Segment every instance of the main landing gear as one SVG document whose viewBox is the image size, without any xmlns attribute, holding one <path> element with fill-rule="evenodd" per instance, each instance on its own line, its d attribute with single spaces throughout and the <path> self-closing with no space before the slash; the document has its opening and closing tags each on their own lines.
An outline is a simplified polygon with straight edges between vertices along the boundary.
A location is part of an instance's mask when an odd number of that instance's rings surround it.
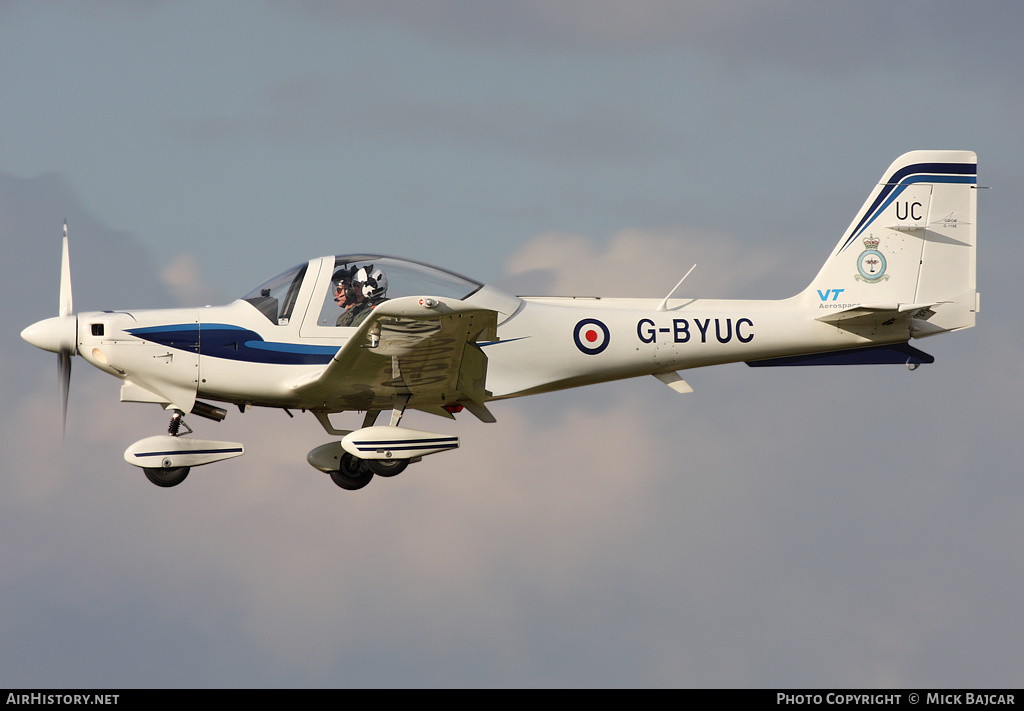
<svg viewBox="0 0 1024 711">
<path fill-rule="evenodd" d="M 339 469 L 327 472 L 336 485 L 347 490 L 359 490 L 368 484 L 375 474 L 384 477 L 391 477 L 402 473 L 411 461 L 407 459 L 381 460 L 366 460 L 358 458 L 347 452 L 340 456 Z"/>
<path fill-rule="evenodd" d="M 369 484 L 374 474 L 366 465 L 365 461 L 357 458 L 346 452 L 341 457 L 339 469 L 327 472 L 337 486 L 347 490 L 358 490 Z"/>
<path fill-rule="evenodd" d="M 374 473 L 379 476 L 386 477 L 390 477 L 395 476 L 403 472 L 410 462 L 408 459 L 382 459 L 380 460 L 366 460 L 366 466 Z"/>
<path fill-rule="evenodd" d="M 308 453 L 307 460 L 313 467 L 328 474 L 337 486 L 347 490 L 357 490 L 367 485 L 374 476 L 393 477 L 403 472 L 410 463 L 418 461 L 424 456 L 458 447 L 459 438 L 398 427 L 410 396 L 397 396 L 389 426 L 374 426 L 380 412 L 373 410 L 367 412 L 361 429 L 350 431 L 337 430 L 331 425 L 327 412 L 314 412 L 329 434 L 343 435 L 342 440 L 317 447 Z"/>
<path fill-rule="evenodd" d="M 412 459 L 373 459 L 357 457 L 345 450 L 341 442 L 332 442 L 316 448 L 308 453 L 307 460 L 314 467 L 328 474 L 336 485 L 347 490 L 358 490 L 368 485 L 375 475 L 383 477 L 392 477 L 402 473 L 412 461 L 418 461 L 419 457 Z"/>
</svg>

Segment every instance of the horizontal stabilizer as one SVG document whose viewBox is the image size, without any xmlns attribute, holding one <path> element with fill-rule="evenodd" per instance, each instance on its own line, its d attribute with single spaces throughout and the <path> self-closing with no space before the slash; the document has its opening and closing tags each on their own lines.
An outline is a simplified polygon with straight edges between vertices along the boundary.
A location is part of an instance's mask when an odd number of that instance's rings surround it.
<svg viewBox="0 0 1024 711">
<path fill-rule="evenodd" d="M 862 304 L 821 316 L 815 320 L 837 325 L 838 327 L 853 326 L 859 327 L 889 325 L 914 318 L 925 320 L 935 313 L 930 309 L 938 304 L 903 304 L 889 303 L 887 304 Z"/>
<path fill-rule="evenodd" d="M 767 359 L 747 362 L 747 366 L 756 367 L 832 365 L 891 364 L 908 364 L 934 363 L 934 357 L 905 343 L 813 354 Z"/>
</svg>

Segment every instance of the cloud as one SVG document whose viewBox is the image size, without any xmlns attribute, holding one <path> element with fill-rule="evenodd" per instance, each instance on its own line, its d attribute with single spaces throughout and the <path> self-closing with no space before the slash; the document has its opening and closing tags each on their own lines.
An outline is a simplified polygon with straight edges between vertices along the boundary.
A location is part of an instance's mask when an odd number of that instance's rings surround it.
<svg viewBox="0 0 1024 711">
<path fill-rule="evenodd" d="M 554 4 L 533 0 L 524 0 L 486 7 L 464 0 L 437 0 L 433 2 L 398 2 L 385 5 L 357 0 L 327 5 L 317 2 L 304 3 L 305 9 L 320 16 L 341 19 L 386 22 L 469 41 L 524 41 L 547 45 L 625 49 L 645 45 L 672 43 L 681 39 L 697 40 L 707 31 L 723 32 L 735 27 L 747 27 L 794 4 L 786 1 L 717 3 L 711 6 L 705 3 L 664 0 L 642 0 L 631 2 L 616 0 L 571 0 Z"/>
<path fill-rule="evenodd" d="M 206 284 L 203 279 L 201 265 L 195 254 L 183 254 L 160 269 L 161 280 L 182 306 L 197 306 L 223 303 L 224 299 L 217 289 Z"/>
<path fill-rule="evenodd" d="M 731 235 L 678 227 L 623 230 L 611 236 L 605 244 L 585 235 L 555 232 L 535 236 L 508 258 L 502 286 L 521 294 L 578 295 L 663 298 L 695 263 L 696 268 L 675 294 L 678 298 L 699 295 L 703 298 L 785 298 L 802 289 L 814 275 L 814 255 L 797 260 L 772 245 L 746 245 Z"/>
<path fill-rule="evenodd" d="M 437 0 L 425 3 L 412 0 L 384 3 L 361 0 L 330 4 L 312 0 L 302 3 L 303 10 L 319 20 L 384 24 L 438 37 L 445 41 L 473 45 L 527 47 L 543 51 L 627 52 L 690 49 L 715 56 L 737 67 L 768 63 L 807 73 L 845 73 L 864 67 L 891 66 L 912 51 L 919 61 L 931 61 L 959 46 L 972 46 L 971 56 L 959 55 L 964 79 L 977 70 L 1012 72 L 1006 62 L 1021 58 L 1012 33 L 1022 18 L 1022 9 L 1015 3 L 997 3 L 982 14 L 955 2 L 905 3 L 866 2 L 836 6 L 805 0 L 735 0 L 713 3 L 664 0 L 567 0 L 558 3 L 530 0 L 483 5 L 465 0 Z M 955 41 L 908 45 L 909 36 L 956 39 Z"/>
</svg>

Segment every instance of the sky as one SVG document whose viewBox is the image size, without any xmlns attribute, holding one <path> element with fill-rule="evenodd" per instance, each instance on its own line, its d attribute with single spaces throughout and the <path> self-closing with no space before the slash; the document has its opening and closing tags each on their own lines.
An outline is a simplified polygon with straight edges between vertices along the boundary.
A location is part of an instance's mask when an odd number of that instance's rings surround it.
<svg viewBox="0 0 1024 711">
<path fill-rule="evenodd" d="M 0 687 L 1019 687 L 1024 685 L 1024 485 L 1020 476 L 1024 338 L 1012 291 L 1019 282 L 1024 106 L 1024 7 L 1018 3 L 599 0 L 468 2 L 464 0 L 36 3 L 0 0 L 0 325 L 0 600 Z M 20 341 L 20 329 L 57 312 L 61 224 L 69 221 L 75 308 L 93 310 L 226 303 L 290 266 L 320 255 L 374 251 L 433 263 L 513 292 L 662 297 L 695 262 L 681 295 L 782 299 L 806 286 L 889 163 L 913 149 L 967 149 L 979 155 L 979 318 L 975 329 L 913 343 L 937 359 L 912 373 L 899 366 L 751 369 L 739 363 L 686 373 L 695 393 L 680 396 L 650 377 L 493 404 L 496 425 L 411 413 L 402 424 L 460 435 L 462 446 L 356 492 L 342 491 L 304 461 L 306 452 L 330 439 L 309 414 L 255 411 L 192 424 L 200 436 L 245 442 L 246 456 L 195 470 L 179 488 L 160 490 L 122 459 L 130 442 L 164 431 L 167 416 L 156 407 L 118 403 L 117 382 L 76 359 L 63 442 L 53 356 Z"/>
</svg>

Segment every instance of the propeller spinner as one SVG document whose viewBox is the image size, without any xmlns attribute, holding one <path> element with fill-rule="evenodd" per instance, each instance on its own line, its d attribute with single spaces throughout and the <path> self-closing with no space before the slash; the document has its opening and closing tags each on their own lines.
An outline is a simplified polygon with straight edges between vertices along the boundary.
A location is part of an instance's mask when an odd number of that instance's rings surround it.
<svg viewBox="0 0 1024 711">
<path fill-rule="evenodd" d="M 77 317 L 73 311 L 73 304 L 70 272 L 68 238 L 68 230 L 66 222 L 64 228 L 58 316 L 42 320 L 28 327 L 21 332 L 21 337 L 34 346 L 58 354 L 58 378 L 61 392 L 62 414 L 62 431 L 66 429 L 67 404 L 70 385 L 71 365 L 71 357 L 77 354 Z"/>
</svg>

